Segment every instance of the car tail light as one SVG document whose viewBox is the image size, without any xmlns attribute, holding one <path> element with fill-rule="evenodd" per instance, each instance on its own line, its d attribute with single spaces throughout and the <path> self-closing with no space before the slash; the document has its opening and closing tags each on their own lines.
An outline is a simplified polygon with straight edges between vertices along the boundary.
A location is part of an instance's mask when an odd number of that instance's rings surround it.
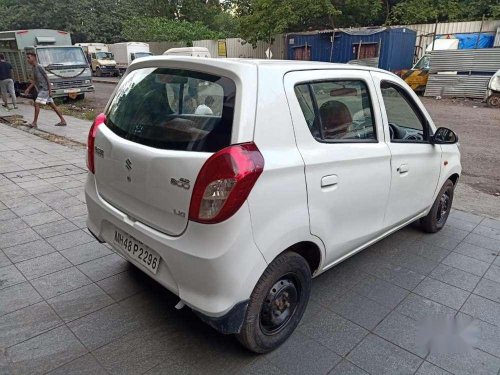
<svg viewBox="0 0 500 375">
<path fill-rule="evenodd" d="M 211 156 L 204 164 L 195 183 L 190 206 L 189 219 L 197 222 L 210 224 L 222 222 L 233 215 L 243 204 L 264 168 L 264 158 L 254 143 L 243 143 L 245 144 L 234 145 L 223 149 Z"/>
<path fill-rule="evenodd" d="M 94 174 L 95 173 L 94 154 L 95 139 L 97 132 L 99 126 L 105 123 L 106 119 L 105 114 L 101 113 L 95 119 L 89 131 L 88 137 L 87 148 L 87 166 L 89 171 Z"/>
</svg>

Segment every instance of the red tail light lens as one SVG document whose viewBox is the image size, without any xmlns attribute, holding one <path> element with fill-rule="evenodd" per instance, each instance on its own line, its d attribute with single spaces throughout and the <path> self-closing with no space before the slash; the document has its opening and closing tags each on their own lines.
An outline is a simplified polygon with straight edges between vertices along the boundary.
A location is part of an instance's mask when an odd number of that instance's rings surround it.
<svg viewBox="0 0 500 375">
<path fill-rule="evenodd" d="M 222 222 L 232 216 L 243 204 L 264 168 L 264 158 L 254 143 L 245 143 L 225 148 L 210 157 L 203 166 L 199 174 L 194 187 L 189 214 L 189 219 L 197 222 L 210 224 Z"/>
<path fill-rule="evenodd" d="M 97 132 L 99 126 L 105 123 L 106 119 L 105 114 L 101 113 L 95 119 L 89 131 L 88 137 L 87 148 L 87 166 L 89 171 L 94 174 L 95 173 L 94 154 L 95 139 Z"/>
</svg>

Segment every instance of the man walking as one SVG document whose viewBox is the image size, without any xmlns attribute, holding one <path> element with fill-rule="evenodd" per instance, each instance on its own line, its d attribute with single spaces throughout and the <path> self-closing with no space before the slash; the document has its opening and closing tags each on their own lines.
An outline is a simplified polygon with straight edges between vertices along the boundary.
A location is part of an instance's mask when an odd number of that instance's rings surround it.
<svg viewBox="0 0 500 375">
<path fill-rule="evenodd" d="M 11 75 L 12 65 L 5 61 L 5 55 L 0 53 L 0 89 L 2 98 L 4 102 L 3 107 L 9 109 L 8 104 L 8 100 L 7 93 L 10 94 L 12 102 L 14 109 L 18 108 L 17 107 L 16 97 L 14 87 L 14 82 Z"/>
<path fill-rule="evenodd" d="M 30 126 L 36 129 L 40 108 L 40 104 L 48 104 L 56 113 L 59 117 L 61 121 L 54 126 L 66 126 L 67 124 L 62 114 L 56 106 L 51 96 L 52 94 L 50 83 L 47 75 L 43 67 L 38 64 L 36 54 L 33 52 L 27 52 L 26 54 L 28 63 L 33 67 L 33 74 L 34 80 L 26 90 L 25 95 L 29 95 L 30 90 L 34 87 L 36 88 L 38 93 L 35 102 L 35 109 L 34 120 Z"/>
</svg>

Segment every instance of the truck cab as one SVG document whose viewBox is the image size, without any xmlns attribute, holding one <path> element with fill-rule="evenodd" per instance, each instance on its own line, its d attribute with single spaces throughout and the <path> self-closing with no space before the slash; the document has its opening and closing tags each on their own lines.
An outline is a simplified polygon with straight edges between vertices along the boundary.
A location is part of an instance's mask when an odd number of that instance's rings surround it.
<svg viewBox="0 0 500 375">
<path fill-rule="evenodd" d="M 17 93 L 24 91 L 29 85 L 32 79 L 32 69 L 26 61 L 26 52 L 30 51 L 36 53 L 39 63 L 46 71 L 52 90 L 52 97 L 68 97 L 74 99 L 83 98 L 85 93 L 94 91 L 92 80 L 91 70 L 81 47 L 72 45 L 71 36 L 68 32 L 48 29 L 32 29 L 0 32 L 0 53 L 4 54 L 7 60 L 12 66 L 12 75 Z"/>
</svg>

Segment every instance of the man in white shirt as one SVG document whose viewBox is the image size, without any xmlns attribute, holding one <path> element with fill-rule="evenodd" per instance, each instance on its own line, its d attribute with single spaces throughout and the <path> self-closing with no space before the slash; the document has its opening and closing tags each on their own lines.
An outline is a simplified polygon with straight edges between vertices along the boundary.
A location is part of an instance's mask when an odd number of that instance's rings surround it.
<svg viewBox="0 0 500 375">
<path fill-rule="evenodd" d="M 213 115 L 213 112 L 211 108 L 214 102 L 214 98 L 211 96 L 207 96 L 205 99 L 205 103 L 200 105 L 196 108 L 195 113 L 197 115 Z"/>
</svg>

